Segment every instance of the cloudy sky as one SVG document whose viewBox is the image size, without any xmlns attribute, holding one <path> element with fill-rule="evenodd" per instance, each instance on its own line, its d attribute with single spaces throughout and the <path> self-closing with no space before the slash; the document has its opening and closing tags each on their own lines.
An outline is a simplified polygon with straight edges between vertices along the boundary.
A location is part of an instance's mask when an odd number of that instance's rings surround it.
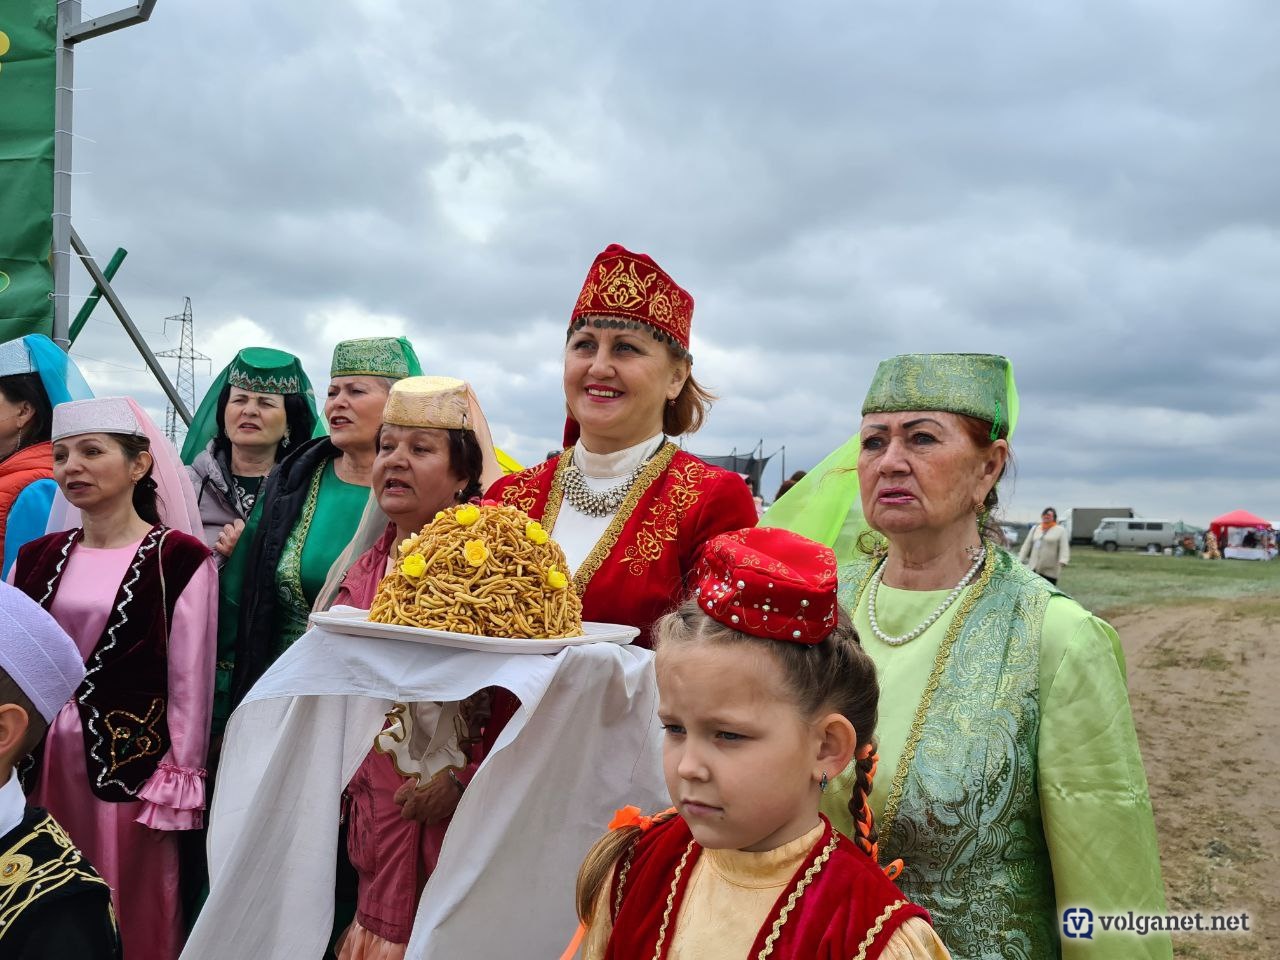
<svg viewBox="0 0 1280 960">
<path fill-rule="evenodd" d="M 705 453 L 785 446 L 787 471 L 810 466 L 850 434 L 874 364 L 900 351 L 994 351 L 1013 358 L 1023 400 L 1009 513 L 1031 518 L 1044 506 L 1110 505 L 1199 522 L 1239 506 L 1280 521 L 1280 57 L 1280 6 L 1271 0 L 1015 0 L 606 4 L 581 0 L 433 3 L 416 0 L 227 0 L 218 4 L 160 0 L 150 23 L 83 44 L 77 57 L 77 134 L 74 223 L 102 263 L 118 244 L 130 250 L 116 287 L 157 350 L 177 342 L 164 320 L 193 298 L 197 344 L 219 369 L 242 345 L 275 345 L 299 353 L 321 383 L 336 339 L 380 333 L 410 335 L 428 370 L 473 381 L 501 446 L 530 463 L 556 444 L 563 416 L 559 369 L 566 317 L 594 254 L 612 241 L 655 256 L 696 298 L 694 349 L 697 376 L 724 397 L 689 449 Z M 163 416 L 163 402 L 104 305 L 73 350 L 100 391 L 134 391 Z M 85 16 L 120 8 L 124 0 L 85 0 Z"/>
</svg>

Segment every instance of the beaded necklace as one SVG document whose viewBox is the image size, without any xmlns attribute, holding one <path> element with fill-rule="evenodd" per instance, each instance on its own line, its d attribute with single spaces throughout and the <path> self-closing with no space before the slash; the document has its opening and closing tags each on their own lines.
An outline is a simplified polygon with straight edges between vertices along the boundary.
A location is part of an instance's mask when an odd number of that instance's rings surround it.
<svg viewBox="0 0 1280 960">
<path fill-rule="evenodd" d="M 920 636 L 928 630 L 956 600 L 981 569 L 986 553 L 985 545 L 967 572 L 957 585 L 926 618 L 922 623 L 909 632 L 896 637 L 886 634 L 879 626 L 876 614 L 878 591 L 883 575 L 885 564 L 881 564 L 872 575 L 868 599 L 868 619 L 873 632 L 881 641 L 892 646 L 900 646 Z"/>
</svg>

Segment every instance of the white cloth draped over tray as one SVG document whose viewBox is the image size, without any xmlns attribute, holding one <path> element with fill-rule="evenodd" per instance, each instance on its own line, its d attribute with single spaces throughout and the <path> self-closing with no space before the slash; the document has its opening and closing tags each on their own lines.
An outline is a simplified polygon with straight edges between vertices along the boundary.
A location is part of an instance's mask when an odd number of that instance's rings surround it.
<svg viewBox="0 0 1280 960">
<path fill-rule="evenodd" d="M 505 686 L 519 697 L 520 707 L 469 785 L 452 819 L 436 869 L 422 896 L 407 956 L 414 960 L 559 955 L 575 931 L 574 886 L 577 870 L 589 846 L 603 834 L 615 809 L 631 802 L 649 813 L 669 806 L 661 770 L 661 742 L 652 654 L 641 648 L 604 642 L 572 647 L 551 655 L 509 654 L 454 649 L 418 642 L 344 635 L 313 626 L 274 664 L 232 716 L 226 732 L 208 836 L 211 893 L 182 955 L 183 960 L 321 958 L 332 926 L 337 834 L 342 790 L 367 753 L 393 702 L 460 700 L 489 685 Z"/>
</svg>

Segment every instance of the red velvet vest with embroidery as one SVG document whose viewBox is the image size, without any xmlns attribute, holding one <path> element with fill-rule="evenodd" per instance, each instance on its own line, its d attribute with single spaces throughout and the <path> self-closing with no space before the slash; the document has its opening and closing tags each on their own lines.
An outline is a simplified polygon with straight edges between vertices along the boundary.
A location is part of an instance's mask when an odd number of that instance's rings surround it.
<svg viewBox="0 0 1280 960">
<path fill-rule="evenodd" d="M 926 910 L 909 903 L 868 856 L 824 820 L 824 831 L 781 894 L 757 934 L 749 957 L 764 955 L 782 960 L 875 960 L 895 931 L 909 917 L 929 918 Z M 677 816 L 644 833 L 616 870 L 610 901 L 615 926 L 604 957 L 609 960 L 666 960 L 675 937 L 678 918 L 700 851 L 683 819 Z"/>
<path fill-rule="evenodd" d="M 157 524 L 144 538 L 124 575 L 102 634 L 86 664 L 86 676 L 76 694 L 83 729 L 90 787 L 99 799 L 110 802 L 131 802 L 169 750 L 170 742 L 167 720 L 168 679 L 167 642 L 177 600 L 210 552 L 197 539 Z M 81 529 L 47 535 L 22 547 L 15 565 L 15 584 L 48 610 L 53 605 L 70 552 L 82 536 Z"/>
</svg>

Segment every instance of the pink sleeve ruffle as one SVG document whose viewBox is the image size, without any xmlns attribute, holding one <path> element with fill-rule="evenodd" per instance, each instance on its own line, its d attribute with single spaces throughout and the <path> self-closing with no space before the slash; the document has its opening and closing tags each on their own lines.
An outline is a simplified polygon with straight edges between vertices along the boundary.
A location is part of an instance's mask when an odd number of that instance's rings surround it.
<svg viewBox="0 0 1280 960">
<path fill-rule="evenodd" d="M 137 795 L 143 802 L 137 822 L 151 829 L 170 831 L 198 829 L 204 825 L 205 791 L 206 770 L 183 768 L 162 761 Z"/>
</svg>

